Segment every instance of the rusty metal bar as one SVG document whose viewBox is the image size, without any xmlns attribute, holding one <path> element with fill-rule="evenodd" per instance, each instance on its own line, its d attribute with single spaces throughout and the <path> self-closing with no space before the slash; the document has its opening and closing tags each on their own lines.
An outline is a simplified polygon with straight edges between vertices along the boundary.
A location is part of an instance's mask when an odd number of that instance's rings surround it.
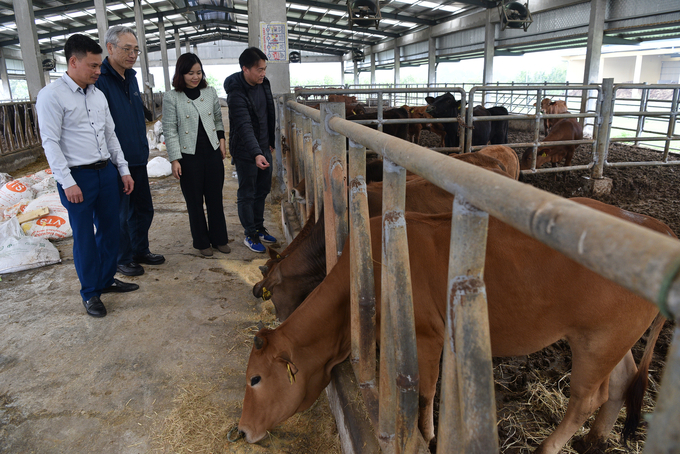
<svg viewBox="0 0 680 454">
<path fill-rule="evenodd" d="M 304 119 L 303 115 L 296 112 L 295 116 L 296 120 L 296 128 L 295 132 L 296 138 L 296 153 L 295 157 L 296 171 L 295 179 L 296 187 L 305 177 L 304 161 L 305 157 L 304 142 L 304 127 L 303 125 Z M 306 205 L 295 199 L 294 205 L 297 209 L 302 222 L 307 219 L 307 209 Z"/>
<path fill-rule="evenodd" d="M 382 297 L 381 312 L 381 328 L 387 328 L 386 332 L 381 331 L 381 365 L 380 388 L 380 437 L 389 436 L 394 454 L 415 452 L 417 439 L 419 372 L 412 294 L 406 223 L 404 215 L 406 179 L 406 169 L 394 164 L 388 159 L 383 159 L 383 192 L 381 292 Z M 389 353 L 395 355 L 383 361 L 383 346 L 393 345 Z M 388 319 L 389 325 L 382 323 L 382 319 Z M 384 371 L 388 372 L 386 377 L 382 376 Z"/>
<path fill-rule="evenodd" d="M 350 141 L 349 158 L 349 182 L 350 219 L 351 223 L 350 236 L 351 298 L 352 355 L 351 360 L 359 385 L 363 389 L 371 389 L 375 394 L 376 378 L 375 316 L 376 315 L 374 277 L 370 225 L 365 175 L 366 159 L 366 149 L 361 145 Z"/>
<path fill-rule="evenodd" d="M 303 131 L 303 161 L 305 184 L 305 221 L 307 220 L 309 211 L 315 205 L 315 196 L 314 163 L 312 139 L 312 120 L 308 117 L 303 117 L 302 121 Z"/>
<path fill-rule="evenodd" d="M 320 123 L 312 119 L 312 148 L 313 156 L 314 190 L 315 221 L 319 221 L 320 214 L 323 207 L 324 199 L 324 185 L 322 161 L 323 161 L 323 156 L 321 144 L 322 129 Z"/>
<path fill-rule="evenodd" d="M 661 382 L 662 386 L 659 392 L 646 439 L 644 450 L 644 454 L 676 454 L 679 448 L 680 438 L 680 385 L 680 327 L 677 323 L 674 328 L 672 343 L 668 352 Z"/>
<path fill-rule="evenodd" d="M 345 137 L 330 129 L 328 125 L 332 119 L 340 119 L 344 122 L 345 110 L 345 103 L 321 103 L 321 117 L 323 118 L 321 142 L 322 146 L 322 164 L 324 179 L 324 208 L 327 268 L 327 273 L 332 269 L 341 253 L 347 236 L 348 229 L 347 208 L 346 153 Z"/>
<path fill-rule="evenodd" d="M 467 454 L 489 454 L 498 452 L 498 445 L 488 310 L 485 285 L 483 280 L 488 226 L 488 214 L 475 208 L 466 202 L 460 195 L 456 195 L 453 205 L 448 282 L 448 291 L 444 348 L 444 362 L 442 379 L 438 445 L 438 453 L 463 452 Z M 446 400 L 452 395 L 451 401 Z"/>
</svg>

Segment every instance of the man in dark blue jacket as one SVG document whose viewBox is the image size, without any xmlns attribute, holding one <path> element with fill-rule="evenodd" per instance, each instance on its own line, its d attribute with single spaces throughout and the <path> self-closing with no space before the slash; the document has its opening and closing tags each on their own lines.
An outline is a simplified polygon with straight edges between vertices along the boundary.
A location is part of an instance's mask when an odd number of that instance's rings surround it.
<svg viewBox="0 0 680 454">
<path fill-rule="evenodd" d="M 117 263 L 117 271 L 122 274 L 132 276 L 144 274 L 144 269 L 139 263 L 155 265 L 163 264 L 165 259 L 162 255 L 151 253 L 149 247 L 148 232 L 152 222 L 154 212 L 146 165 L 149 157 L 149 152 L 142 99 L 133 67 L 140 52 L 136 36 L 132 28 L 121 26 L 113 26 L 107 32 L 105 38 L 106 45 L 109 56 L 102 62 L 101 73 L 96 85 L 106 96 L 115 126 L 115 132 L 128 163 L 130 172 L 136 184 L 133 192 L 129 195 L 121 194 L 119 219 L 120 223 L 120 242 Z"/>
<path fill-rule="evenodd" d="M 230 132 L 229 137 L 229 145 L 232 161 L 236 168 L 238 177 L 237 206 L 240 221 L 244 229 L 245 236 L 244 243 L 252 251 L 262 253 L 266 250 L 262 242 L 274 243 L 276 239 L 268 233 L 264 225 L 264 214 L 265 200 L 271 189 L 272 169 L 272 154 L 275 144 L 275 108 L 269 80 L 265 77 L 268 57 L 259 49 L 252 47 L 245 50 L 239 57 L 239 64 L 243 70 L 229 76 L 224 83 L 229 111 Z"/>
</svg>

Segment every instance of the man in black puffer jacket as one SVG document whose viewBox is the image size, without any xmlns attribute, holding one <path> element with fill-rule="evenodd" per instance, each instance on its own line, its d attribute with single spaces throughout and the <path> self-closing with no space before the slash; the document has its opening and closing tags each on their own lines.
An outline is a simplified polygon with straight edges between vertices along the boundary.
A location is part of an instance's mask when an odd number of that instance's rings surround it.
<svg viewBox="0 0 680 454">
<path fill-rule="evenodd" d="M 271 165 L 275 142 L 275 108 L 269 81 L 265 76 L 268 59 L 262 51 L 255 47 L 250 47 L 240 55 L 239 61 L 242 71 L 233 74 L 224 81 L 224 88 L 227 94 L 230 127 L 229 138 L 229 148 L 238 176 L 237 206 L 239 218 L 245 233 L 244 243 L 251 251 L 262 253 L 266 250 L 262 242 L 274 243 L 276 239 L 268 233 L 263 224 L 265 199 L 271 189 L 272 169 Z"/>
</svg>

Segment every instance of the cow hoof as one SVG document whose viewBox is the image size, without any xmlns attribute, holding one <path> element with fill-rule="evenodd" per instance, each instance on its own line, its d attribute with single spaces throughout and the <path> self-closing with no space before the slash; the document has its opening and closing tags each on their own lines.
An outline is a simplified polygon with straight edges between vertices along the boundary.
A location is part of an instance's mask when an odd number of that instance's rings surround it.
<svg viewBox="0 0 680 454">
<path fill-rule="evenodd" d="M 571 447 L 580 454 L 605 454 L 608 450 L 608 444 L 606 440 L 599 439 L 594 441 L 588 440 L 587 436 L 572 440 Z"/>
</svg>

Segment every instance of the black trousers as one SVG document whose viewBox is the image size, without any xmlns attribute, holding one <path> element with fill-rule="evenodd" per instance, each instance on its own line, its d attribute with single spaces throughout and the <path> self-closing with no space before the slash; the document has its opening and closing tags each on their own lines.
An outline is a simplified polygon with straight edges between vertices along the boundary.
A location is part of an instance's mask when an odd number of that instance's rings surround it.
<svg viewBox="0 0 680 454">
<path fill-rule="evenodd" d="M 271 189 L 272 169 L 272 156 L 270 151 L 268 150 L 262 152 L 270 165 L 267 169 L 263 170 L 258 168 L 254 161 L 246 160 L 234 159 L 234 163 L 236 167 L 239 186 L 237 193 L 237 205 L 239 218 L 244 230 L 245 235 L 255 239 L 259 242 L 257 230 L 263 228 L 264 216 L 265 200 Z"/>
<path fill-rule="evenodd" d="M 153 205 L 146 165 L 129 167 L 130 174 L 134 182 L 134 191 L 129 195 L 124 194 L 122 179 L 118 177 L 120 192 L 120 210 L 119 214 L 120 232 L 120 239 L 117 263 L 121 265 L 126 265 L 133 261 L 134 256 L 142 256 L 150 253 L 148 234 L 154 215 Z"/>
<path fill-rule="evenodd" d="M 178 160 L 181 166 L 180 186 L 186 202 L 194 248 L 199 249 L 206 249 L 211 246 L 217 247 L 227 244 L 228 240 L 226 223 L 223 209 L 222 192 L 224 181 L 224 166 L 220 150 L 198 149 L 194 155 L 182 154 L 182 159 Z M 207 223 L 203 205 L 205 201 L 207 216 Z"/>
</svg>

